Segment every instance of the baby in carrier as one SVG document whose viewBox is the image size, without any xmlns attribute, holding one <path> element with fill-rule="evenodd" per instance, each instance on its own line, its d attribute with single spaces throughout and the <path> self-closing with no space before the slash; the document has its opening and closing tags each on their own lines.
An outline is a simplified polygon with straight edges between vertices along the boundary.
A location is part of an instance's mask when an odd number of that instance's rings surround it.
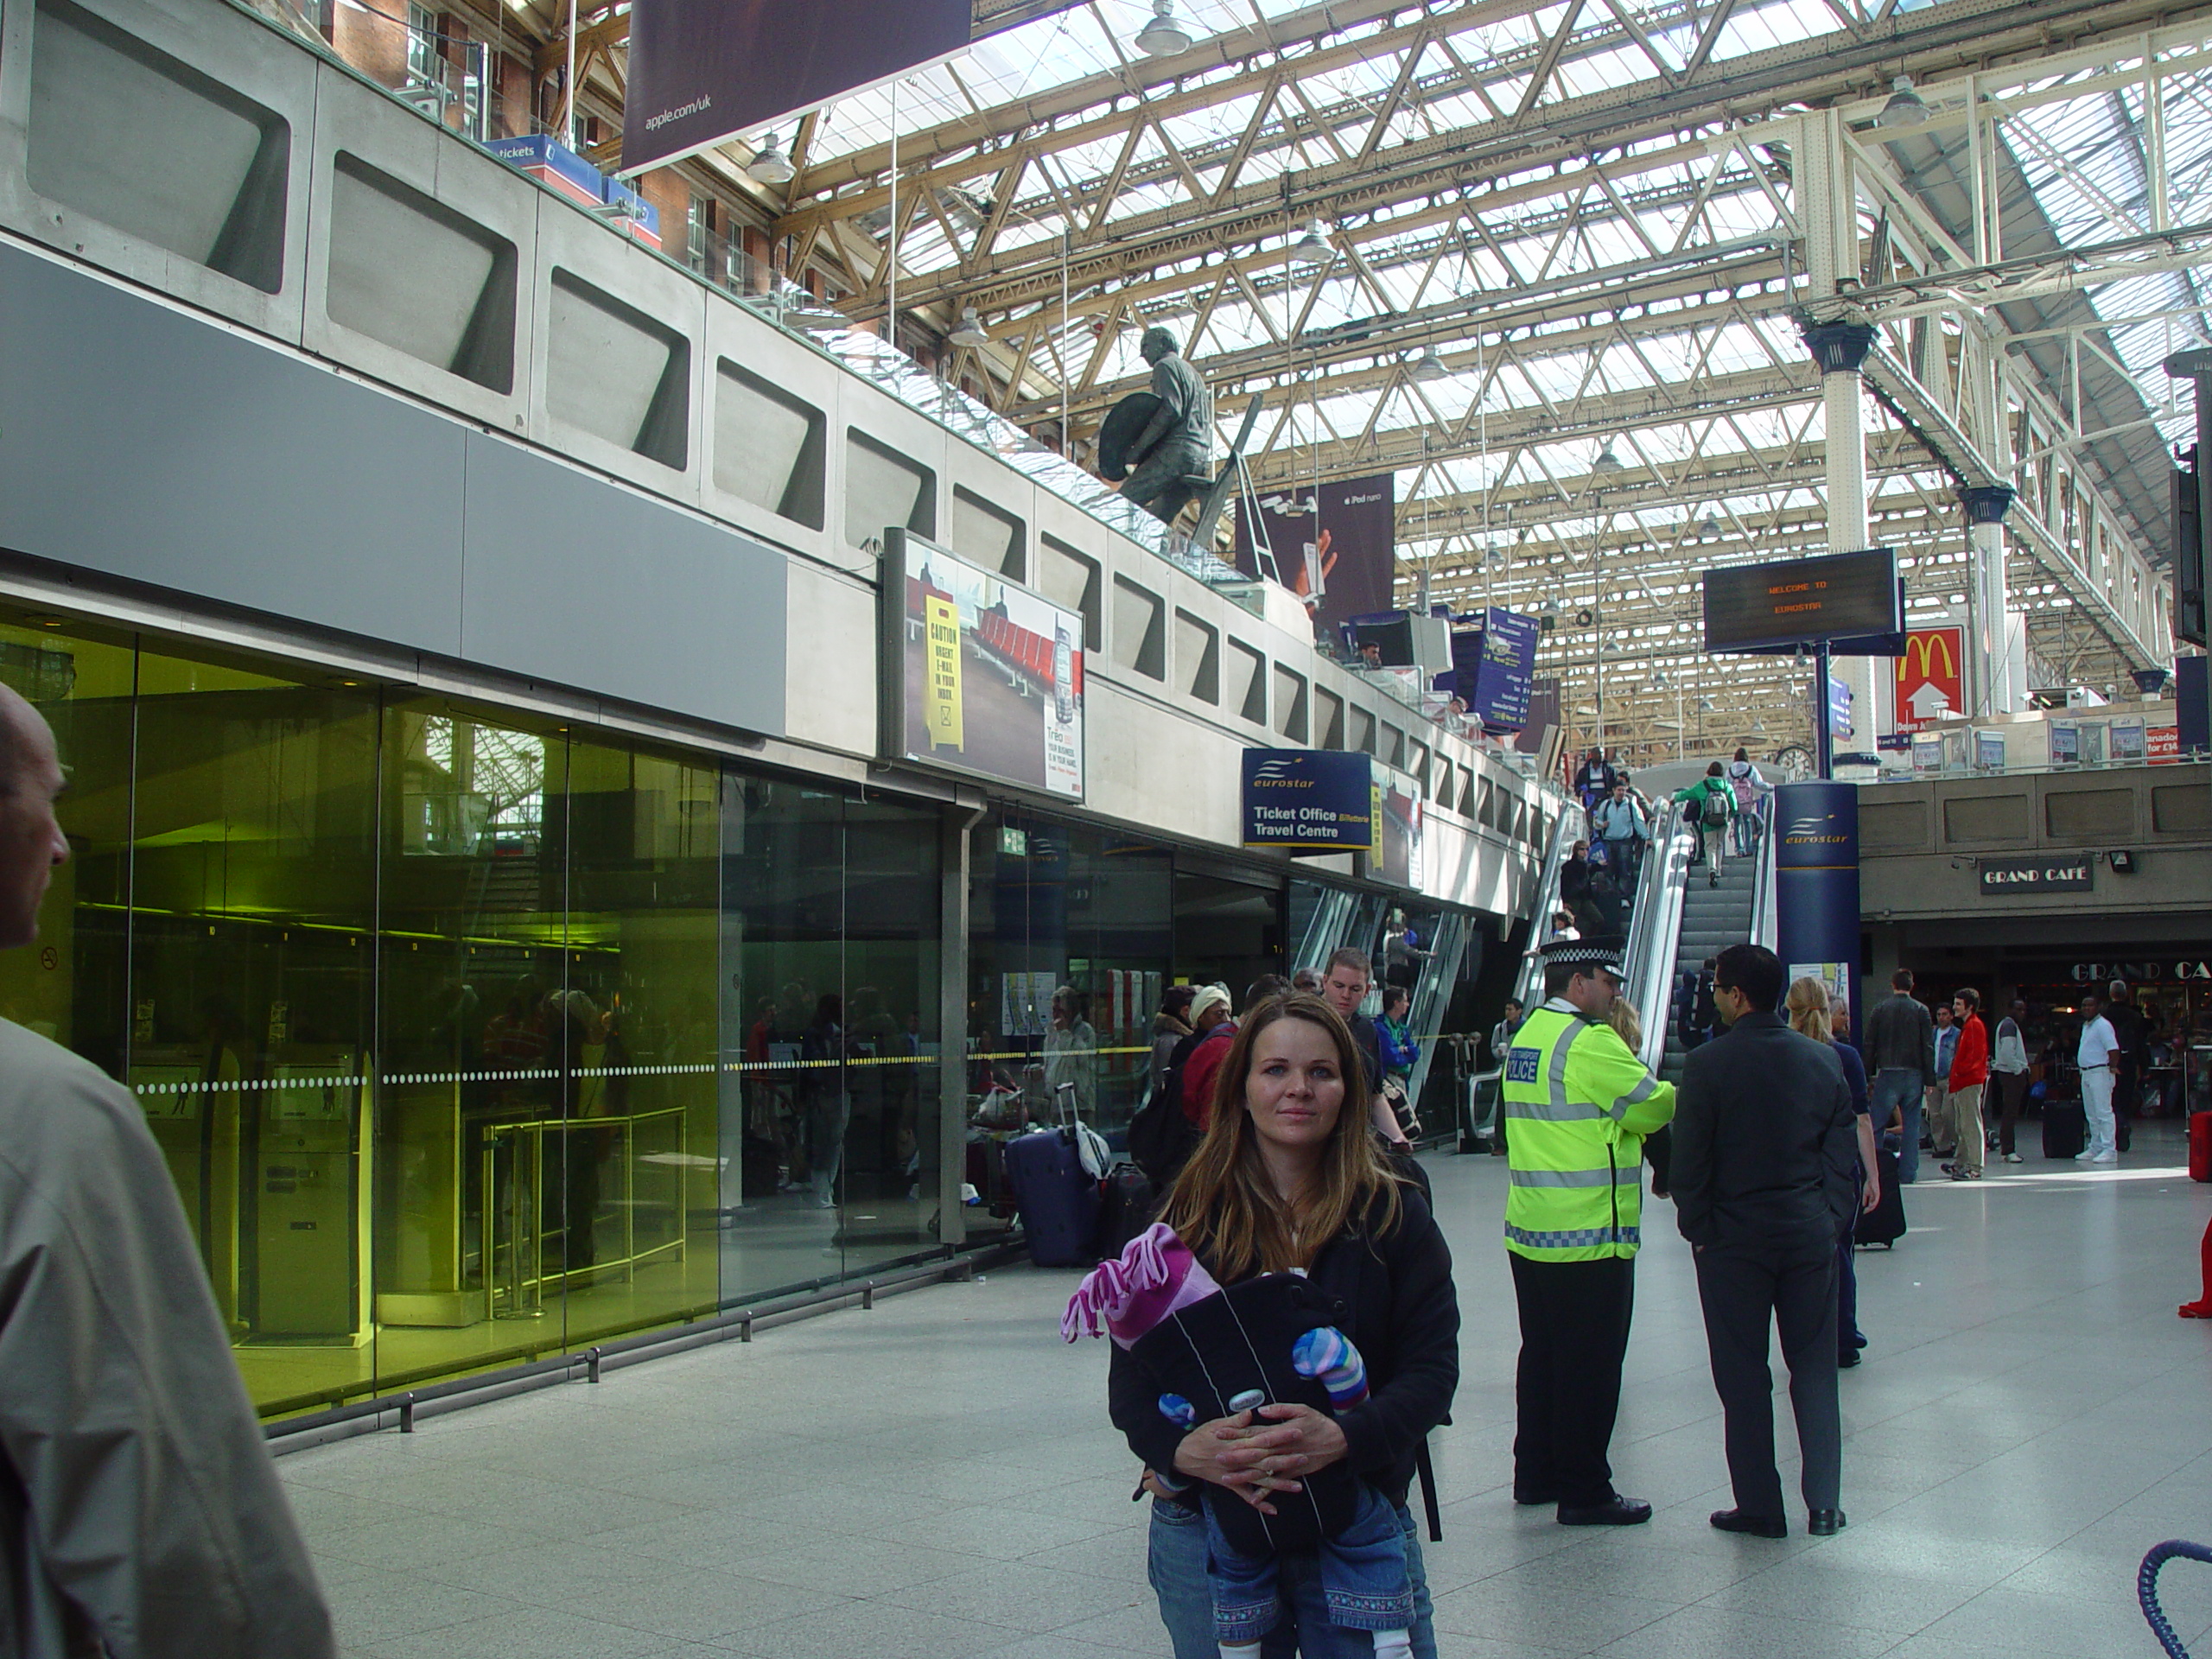
<svg viewBox="0 0 2212 1659">
<path fill-rule="evenodd" d="M 1156 1223 L 1085 1278 L 1070 1303 L 1061 1329 L 1067 1341 L 1105 1331 L 1159 1389 L 1158 1408 L 1182 1428 L 1274 1403 L 1303 1403 L 1333 1414 L 1369 1397 L 1363 1361 L 1348 1338 L 1332 1323 L 1332 1301 L 1300 1273 L 1263 1274 L 1224 1289 L 1170 1227 Z M 1300 1492 L 1276 1495 L 1277 1515 L 1268 1516 L 1222 1488 L 1202 1487 L 1217 1637 L 1224 1659 L 1251 1659 L 1280 1617 L 1276 1562 L 1283 1551 L 1316 1550 L 1330 1621 L 1344 1628 L 1370 1631 L 1378 1659 L 1409 1659 L 1413 1603 L 1403 1536 L 1391 1504 L 1340 1462 L 1305 1477 Z M 1173 1471 L 1154 1471 L 1172 1487 Z"/>
</svg>

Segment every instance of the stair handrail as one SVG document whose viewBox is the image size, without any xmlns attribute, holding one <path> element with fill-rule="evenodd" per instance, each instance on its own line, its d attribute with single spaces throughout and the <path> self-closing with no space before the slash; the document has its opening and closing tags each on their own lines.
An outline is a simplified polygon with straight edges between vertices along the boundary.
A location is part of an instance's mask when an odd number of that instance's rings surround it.
<svg viewBox="0 0 2212 1659">
<path fill-rule="evenodd" d="M 1663 1061 L 1672 1012 L 1673 983 L 1690 857 L 1697 832 L 1688 821 L 1682 804 L 1670 801 L 1662 805 L 1640 880 L 1626 967 L 1630 974 L 1627 990 L 1643 1022 L 1639 1059 L 1656 1073 Z"/>
</svg>

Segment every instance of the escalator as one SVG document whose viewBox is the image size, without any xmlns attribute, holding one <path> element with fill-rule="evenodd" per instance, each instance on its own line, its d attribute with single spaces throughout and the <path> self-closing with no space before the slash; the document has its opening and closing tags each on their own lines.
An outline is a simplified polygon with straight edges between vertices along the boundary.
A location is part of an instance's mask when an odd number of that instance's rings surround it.
<svg viewBox="0 0 2212 1659">
<path fill-rule="evenodd" d="M 1644 1039 L 1640 1058 L 1667 1082 L 1679 1081 L 1687 1052 L 1680 1039 L 1681 1009 L 1676 1005 L 1686 975 L 1700 971 L 1706 961 L 1730 944 L 1753 941 L 1772 949 L 1775 944 L 1773 855 L 1772 836 L 1762 836 L 1752 855 L 1726 858 L 1716 885 L 1706 868 L 1688 863 L 1697 834 L 1677 804 L 1664 808 L 1640 889 L 1627 966 L 1631 998 L 1643 1014 Z"/>
</svg>

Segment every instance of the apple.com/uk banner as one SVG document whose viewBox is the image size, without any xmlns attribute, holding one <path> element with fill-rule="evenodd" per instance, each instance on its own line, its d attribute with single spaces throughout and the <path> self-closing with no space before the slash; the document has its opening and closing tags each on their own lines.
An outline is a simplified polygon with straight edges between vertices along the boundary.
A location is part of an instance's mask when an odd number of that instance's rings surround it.
<svg viewBox="0 0 2212 1659">
<path fill-rule="evenodd" d="M 1258 497 L 1256 526 L 1251 501 L 1241 502 L 1235 516 L 1236 561 L 1246 575 L 1275 577 L 1307 603 L 1319 636 L 1349 619 L 1394 608 L 1395 519 L 1395 474 L 1359 478 L 1281 485 Z M 1267 569 L 1256 550 L 1262 540 L 1272 553 L 1274 569 Z"/>
<path fill-rule="evenodd" d="M 970 44 L 971 0 L 633 0 L 631 22 L 620 174 L 625 176 L 671 162 L 738 136 L 753 134 L 836 99 L 889 81 L 963 53 Z"/>
</svg>

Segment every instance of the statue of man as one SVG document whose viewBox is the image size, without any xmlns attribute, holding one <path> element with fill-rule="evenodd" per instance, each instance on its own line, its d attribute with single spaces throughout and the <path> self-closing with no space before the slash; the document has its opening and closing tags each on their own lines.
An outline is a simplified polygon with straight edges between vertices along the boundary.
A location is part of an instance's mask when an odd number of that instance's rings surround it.
<svg viewBox="0 0 2212 1659">
<path fill-rule="evenodd" d="M 1121 487 L 1121 494 L 1161 521 L 1172 524 L 1185 505 L 1211 485 L 1212 397 L 1202 378 L 1179 354 L 1177 337 L 1165 327 L 1147 328 L 1141 342 L 1141 355 L 1153 368 L 1151 389 L 1161 407 L 1127 452 L 1135 469 Z"/>
</svg>

